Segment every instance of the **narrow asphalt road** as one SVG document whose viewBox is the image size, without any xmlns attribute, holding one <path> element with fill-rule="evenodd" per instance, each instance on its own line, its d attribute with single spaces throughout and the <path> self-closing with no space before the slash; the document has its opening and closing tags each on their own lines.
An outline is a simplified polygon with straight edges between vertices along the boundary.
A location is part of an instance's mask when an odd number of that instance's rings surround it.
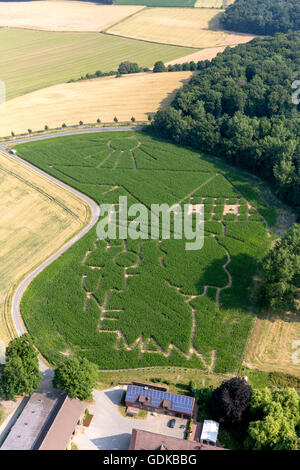
<svg viewBox="0 0 300 470">
<path fill-rule="evenodd" d="M 61 255 L 65 252 L 79 240 L 97 223 L 100 213 L 99 206 L 90 198 L 39 169 L 15 155 L 8 152 L 5 148 L 7 145 L 11 145 L 35 141 L 44 140 L 51 138 L 64 136 L 97 132 L 142 130 L 143 126 L 130 126 L 126 127 L 100 128 L 83 129 L 73 130 L 38 136 L 25 138 L 6 142 L 0 142 L 0 151 L 16 161 L 28 167 L 37 173 L 46 178 L 60 187 L 70 192 L 89 205 L 92 214 L 89 223 L 75 236 L 62 247 L 22 280 L 13 295 L 11 312 L 14 325 L 18 335 L 24 334 L 26 330 L 21 318 L 20 307 L 20 303 L 23 295 L 26 289 L 35 277 Z M 42 370 L 45 371 L 45 364 L 40 364 Z"/>
</svg>

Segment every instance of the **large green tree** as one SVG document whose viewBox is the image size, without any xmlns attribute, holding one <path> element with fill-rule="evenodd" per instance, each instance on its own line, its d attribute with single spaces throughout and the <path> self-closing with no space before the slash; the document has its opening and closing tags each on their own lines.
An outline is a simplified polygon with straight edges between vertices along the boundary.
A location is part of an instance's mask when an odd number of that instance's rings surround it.
<svg viewBox="0 0 300 470">
<path fill-rule="evenodd" d="M 248 436 L 245 441 L 245 447 L 248 451 L 249 449 L 258 450 L 300 450 L 300 436 L 299 432 L 300 420 L 300 399 L 295 389 L 291 388 L 283 388 L 277 390 L 272 393 L 269 389 L 259 390 L 253 390 L 250 405 L 250 410 L 253 421 L 250 422 L 248 429 Z"/>
<path fill-rule="evenodd" d="M 220 387 L 216 388 L 212 393 L 210 403 L 214 418 L 219 422 L 229 427 L 236 426 L 243 426 L 247 421 L 251 394 L 252 390 L 245 380 L 238 377 L 233 378 L 223 382 Z"/>
<path fill-rule="evenodd" d="M 124 61 L 119 64 L 118 70 L 119 74 L 126 74 L 137 73 L 141 71 L 141 70 L 137 63 L 130 62 L 128 61 Z"/>
<path fill-rule="evenodd" d="M 288 230 L 283 238 L 277 241 L 273 247 L 266 255 L 262 261 L 262 266 L 265 277 L 265 281 L 262 292 L 264 301 L 267 306 L 277 310 L 296 309 L 296 299 L 300 286 L 300 224 L 296 224 Z"/>
<path fill-rule="evenodd" d="M 92 390 L 97 384 L 98 379 L 97 366 L 89 361 L 85 358 L 70 357 L 63 362 L 55 371 L 55 375 L 53 383 L 56 388 L 60 388 L 67 392 L 72 398 L 78 398 L 81 400 L 88 400 L 92 398 Z"/>
<path fill-rule="evenodd" d="M 153 69 L 153 73 L 158 73 L 165 72 L 166 70 L 165 64 L 161 61 L 157 61 L 154 65 Z"/>
<path fill-rule="evenodd" d="M 40 385 L 42 377 L 39 371 L 38 357 L 38 353 L 34 346 L 32 338 L 27 334 L 22 336 L 11 341 L 6 350 L 6 361 L 1 378 L 0 387 L 0 394 L 6 399 L 11 400 L 20 395 L 31 395 Z"/>
</svg>

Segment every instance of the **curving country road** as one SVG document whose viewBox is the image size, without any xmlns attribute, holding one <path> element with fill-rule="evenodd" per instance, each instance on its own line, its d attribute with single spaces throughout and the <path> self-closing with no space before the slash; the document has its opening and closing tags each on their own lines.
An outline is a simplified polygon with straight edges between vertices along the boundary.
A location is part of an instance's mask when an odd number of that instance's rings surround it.
<svg viewBox="0 0 300 470">
<path fill-rule="evenodd" d="M 4 148 L 8 145 L 11 145 L 53 138 L 62 136 L 98 132 L 120 131 L 141 130 L 144 126 L 127 126 L 129 127 L 97 128 L 72 130 L 68 131 L 58 132 L 51 134 L 25 138 L 6 142 L 0 142 L 0 151 L 16 161 L 24 165 L 55 184 L 76 196 L 89 205 L 92 214 L 89 223 L 75 236 L 62 247 L 57 252 L 51 256 L 25 278 L 19 285 L 13 294 L 11 312 L 13 321 L 17 334 L 20 336 L 26 332 L 26 330 L 21 318 L 20 307 L 20 303 L 23 295 L 26 289 L 35 277 L 61 255 L 65 252 L 79 240 L 97 223 L 100 213 L 99 206 L 90 198 L 64 183 L 53 177 L 17 156 L 10 153 Z"/>
</svg>

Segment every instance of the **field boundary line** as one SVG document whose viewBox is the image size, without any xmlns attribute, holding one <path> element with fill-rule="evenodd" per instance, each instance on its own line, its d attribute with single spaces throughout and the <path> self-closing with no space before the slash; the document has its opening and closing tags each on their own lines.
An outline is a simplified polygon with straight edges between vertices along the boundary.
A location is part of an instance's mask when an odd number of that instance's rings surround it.
<svg viewBox="0 0 300 470">
<path fill-rule="evenodd" d="M 189 49 L 194 49 L 197 51 L 199 51 L 207 48 L 202 48 L 194 46 L 191 46 L 179 44 L 167 43 L 157 41 L 142 39 L 135 38 L 123 35 L 107 32 L 109 31 L 103 31 L 99 34 L 102 34 L 115 37 L 142 42 L 153 44 L 164 45 L 174 47 Z M 223 46 L 225 45 L 221 45 L 217 47 L 225 47 Z M 217 46 L 210 46 L 212 47 L 216 47 Z M 177 58 L 180 59 L 180 57 Z M 185 56 L 180 56 L 183 57 Z"/>
<path fill-rule="evenodd" d="M 98 32 L 102 33 L 106 33 L 106 31 L 126 21 L 134 16 L 138 15 L 140 13 L 149 8 L 147 5 L 139 5 L 144 8 L 142 8 L 129 15 L 110 25 L 104 28 L 104 29 Z M 137 5 L 135 6 L 140 6 L 138 5 Z"/>
</svg>

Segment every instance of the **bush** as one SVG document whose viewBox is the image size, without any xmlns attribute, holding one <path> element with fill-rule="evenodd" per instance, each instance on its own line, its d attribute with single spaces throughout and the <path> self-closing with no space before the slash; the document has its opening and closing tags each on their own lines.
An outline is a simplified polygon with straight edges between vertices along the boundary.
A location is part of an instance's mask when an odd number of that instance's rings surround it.
<svg viewBox="0 0 300 470">
<path fill-rule="evenodd" d="M 98 379 L 97 366 L 84 358 L 71 357 L 66 360 L 55 370 L 55 376 L 53 382 L 54 387 L 61 388 L 68 393 L 71 398 L 78 398 L 81 400 L 88 400 L 92 398 L 92 390 L 97 384 Z"/>
<path fill-rule="evenodd" d="M 298 433 L 300 418 L 300 399 L 294 388 L 284 388 L 276 390 L 272 393 L 268 388 L 261 390 L 254 390 L 251 399 L 251 410 L 252 420 L 249 425 L 248 430 L 248 436 L 245 441 L 244 445 L 247 450 L 300 450 L 300 439 Z"/>
<path fill-rule="evenodd" d="M 137 63 L 129 62 L 130 61 L 125 61 L 121 63 L 120 62 L 118 69 L 118 73 L 121 74 L 126 74 L 137 73 L 141 71 L 141 70 Z"/>
<path fill-rule="evenodd" d="M 153 73 L 158 73 L 165 72 L 166 70 L 166 68 L 163 62 L 161 61 L 157 61 L 159 62 L 156 62 L 153 69 Z"/>
<path fill-rule="evenodd" d="M 292 387 L 298 389 L 300 388 L 300 378 L 298 377 L 287 374 L 280 372 L 270 372 L 269 375 L 269 385 L 275 387 Z"/>
<path fill-rule="evenodd" d="M 162 380 L 164 380 L 160 377 L 156 377 L 151 379 L 150 379 L 152 383 L 162 383 Z"/>
<path fill-rule="evenodd" d="M 1 376 L 0 387 L 0 393 L 6 400 L 13 400 L 20 395 L 31 395 L 40 385 L 42 377 L 39 371 L 38 357 L 38 353 L 33 344 L 32 338 L 27 334 L 24 335 L 11 341 L 6 350 L 6 362 Z"/>
<path fill-rule="evenodd" d="M 210 403 L 214 418 L 223 425 L 228 426 L 244 425 L 248 420 L 249 407 L 252 389 L 245 380 L 236 377 L 226 381 L 224 381 L 221 386 L 214 390 L 212 394 Z"/>
</svg>

